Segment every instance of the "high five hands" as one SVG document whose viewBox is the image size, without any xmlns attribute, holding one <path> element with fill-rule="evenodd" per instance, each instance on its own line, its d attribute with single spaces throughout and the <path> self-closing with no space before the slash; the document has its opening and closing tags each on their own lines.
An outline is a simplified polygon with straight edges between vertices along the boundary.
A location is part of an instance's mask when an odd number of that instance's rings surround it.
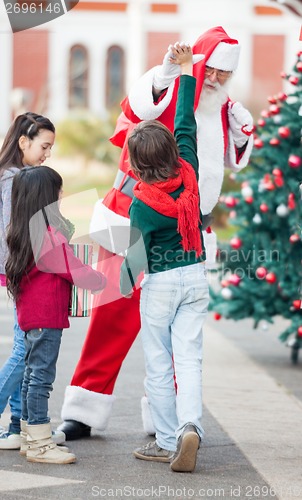
<svg viewBox="0 0 302 500">
<path fill-rule="evenodd" d="M 181 68 L 181 73 L 192 74 L 193 61 L 193 57 L 192 50 L 189 44 L 180 44 L 178 41 L 174 46 L 170 46 L 170 50 L 171 54 L 168 61 L 172 64 L 179 65 Z"/>
</svg>

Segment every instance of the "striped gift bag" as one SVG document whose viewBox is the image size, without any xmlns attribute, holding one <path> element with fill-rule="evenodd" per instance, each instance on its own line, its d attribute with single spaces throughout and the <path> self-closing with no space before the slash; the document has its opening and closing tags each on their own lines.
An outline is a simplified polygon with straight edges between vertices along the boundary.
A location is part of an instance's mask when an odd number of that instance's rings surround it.
<svg viewBox="0 0 302 500">
<path fill-rule="evenodd" d="M 91 290 L 82 289 L 75 285 L 72 285 L 71 290 L 71 296 L 69 308 L 69 316 L 74 317 L 86 317 L 90 316 L 91 310 Z M 82 263 L 92 266 L 93 244 L 84 244 L 83 243 L 70 245 L 73 249 L 75 256 L 80 259 Z"/>
</svg>

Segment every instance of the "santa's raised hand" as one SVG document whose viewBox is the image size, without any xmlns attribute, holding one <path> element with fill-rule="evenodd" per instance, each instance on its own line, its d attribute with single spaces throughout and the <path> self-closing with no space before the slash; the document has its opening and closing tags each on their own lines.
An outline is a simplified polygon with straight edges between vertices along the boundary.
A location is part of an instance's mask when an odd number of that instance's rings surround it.
<svg viewBox="0 0 302 500">
<path fill-rule="evenodd" d="M 162 65 L 155 68 L 153 84 L 154 88 L 158 90 L 162 90 L 168 87 L 181 73 L 180 67 L 170 62 L 173 57 L 172 47 L 181 46 L 189 46 L 184 42 L 177 42 L 173 45 L 169 45 L 168 50 L 164 57 Z M 197 63 L 204 59 L 205 56 L 202 54 L 194 54 L 193 57 L 193 64 Z"/>
<path fill-rule="evenodd" d="M 253 120 L 252 116 L 248 110 L 239 102 L 235 102 L 229 101 L 228 108 L 228 116 L 230 128 L 232 132 L 235 145 L 240 148 L 246 143 L 249 137 L 253 131 Z"/>
</svg>

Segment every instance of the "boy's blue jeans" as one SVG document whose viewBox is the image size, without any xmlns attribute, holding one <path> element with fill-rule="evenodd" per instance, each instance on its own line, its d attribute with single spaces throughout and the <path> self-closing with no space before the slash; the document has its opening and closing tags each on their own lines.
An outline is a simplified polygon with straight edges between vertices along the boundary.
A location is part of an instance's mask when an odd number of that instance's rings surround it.
<svg viewBox="0 0 302 500">
<path fill-rule="evenodd" d="M 175 452 L 178 439 L 184 427 L 188 423 L 194 424 L 201 439 L 204 432 L 201 426 L 202 410 L 202 387 L 201 383 L 202 361 L 202 328 L 207 315 L 209 300 L 209 292 L 205 266 L 202 262 L 153 274 L 146 275 L 141 284 L 142 289 L 140 305 L 141 315 L 141 336 L 143 344 L 146 370 L 145 389 L 150 406 L 151 413 L 156 432 L 156 441 L 161 448 Z M 175 388 L 174 375 L 176 376 L 177 392 Z"/>
<path fill-rule="evenodd" d="M 25 345 L 26 349 L 25 362 L 26 363 L 22 388 L 22 420 L 26 420 L 29 425 L 47 424 L 50 420 L 48 416 L 48 401 L 50 393 L 53 388 L 53 384 L 56 374 L 56 367 L 61 341 L 62 333 L 62 329 L 41 328 L 29 330 L 25 334 Z"/>
<path fill-rule="evenodd" d="M 9 432 L 14 433 L 20 433 L 21 403 L 21 390 L 25 366 L 24 356 L 25 357 L 24 333 L 20 328 L 17 318 L 16 309 L 14 306 L 14 337 L 12 353 L 3 366 L 0 371 L 0 416 L 9 402 L 11 410 L 11 422 L 9 428 Z"/>
</svg>

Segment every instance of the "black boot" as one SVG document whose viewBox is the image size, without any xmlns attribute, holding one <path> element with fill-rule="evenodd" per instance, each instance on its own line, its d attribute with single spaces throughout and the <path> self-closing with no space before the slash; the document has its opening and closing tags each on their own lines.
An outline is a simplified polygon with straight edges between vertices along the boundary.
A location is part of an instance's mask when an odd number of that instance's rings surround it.
<svg viewBox="0 0 302 500">
<path fill-rule="evenodd" d="M 66 441 L 75 440 L 80 439 L 84 437 L 89 437 L 91 433 L 91 429 L 92 428 L 87 425 L 77 421 L 73 420 L 65 420 L 58 428 L 58 430 L 64 432 L 66 436 Z"/>
</svg>

